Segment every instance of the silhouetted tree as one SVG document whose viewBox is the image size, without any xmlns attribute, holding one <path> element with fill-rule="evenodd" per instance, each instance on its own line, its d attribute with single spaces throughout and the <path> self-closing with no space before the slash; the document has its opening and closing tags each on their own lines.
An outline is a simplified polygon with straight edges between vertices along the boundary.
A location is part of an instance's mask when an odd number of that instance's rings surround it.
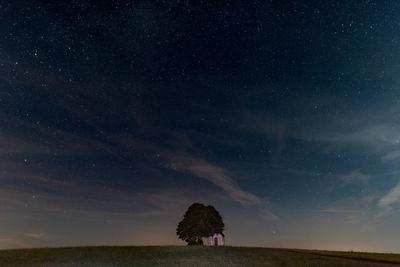
<svg viewBox="0 0 400 267">
<path fill-rule="evenodd" d="M 188 209 L 185 213 L 183 219 L 179 223 L 176 232 L 179 238 L 187 242 L 188 245 L 203 245 L 202 237 L 207 237 L 211 235 L 215 232 L 222 232 L 224 229 L 224 224 L 222 218 L 217 210 L 212 206 L 206 206 L 200 203 L 193 203 Z"/>
</svg>

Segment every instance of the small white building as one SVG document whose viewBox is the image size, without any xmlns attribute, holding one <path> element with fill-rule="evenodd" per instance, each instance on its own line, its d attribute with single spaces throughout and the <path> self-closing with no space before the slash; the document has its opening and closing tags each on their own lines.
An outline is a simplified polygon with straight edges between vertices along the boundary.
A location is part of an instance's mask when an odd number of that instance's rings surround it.
<svg viewBox="0 0 400 267">
<path fill-rule="evenodd" d="M 225 245 L 224 234 L 220 232 L 214 232 L 212 235 L 207 238 L 207 246 L 223 246 Z"/>
</svg>

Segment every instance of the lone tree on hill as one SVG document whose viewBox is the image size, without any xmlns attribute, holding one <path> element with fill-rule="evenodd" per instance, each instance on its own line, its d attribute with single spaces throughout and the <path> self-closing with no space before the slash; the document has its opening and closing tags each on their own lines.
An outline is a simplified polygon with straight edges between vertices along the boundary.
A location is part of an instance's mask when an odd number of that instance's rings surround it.
<svg viewBox="0 0 400 267">
<path fill-rule="evenodd" d="M 224 224 L 222 218 L 217 210 L 212 206 L 206 206 L 200 203 L 193 203 L 188 209 L 185 213 L 183 219 L 179 223 L 176 232 L 179 238 L 187 242 L 188 245 L 203 245 L 202 237 L 207 237 L 211 235 L 215 232 L 220 232 L 221 234 L 224 229 Z"/>
</svg>

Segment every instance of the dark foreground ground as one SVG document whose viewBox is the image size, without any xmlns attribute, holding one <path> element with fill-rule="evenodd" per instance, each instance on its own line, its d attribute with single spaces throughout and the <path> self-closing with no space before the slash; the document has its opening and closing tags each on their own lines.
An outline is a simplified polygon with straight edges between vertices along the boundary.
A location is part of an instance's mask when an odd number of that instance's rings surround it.
<svg viewBox="0 0 400 267">
<path fill-rule="evenodd" d="M 400 266 L 400 254 L 361 253 L 284 249 L 239 247 L 182 247 L 178 246 L 142 247 L 137 246 L 129 247 L 78 247 L 8 250 L 0 250 L 0 266 L 300 266 Z"/>
</svg>

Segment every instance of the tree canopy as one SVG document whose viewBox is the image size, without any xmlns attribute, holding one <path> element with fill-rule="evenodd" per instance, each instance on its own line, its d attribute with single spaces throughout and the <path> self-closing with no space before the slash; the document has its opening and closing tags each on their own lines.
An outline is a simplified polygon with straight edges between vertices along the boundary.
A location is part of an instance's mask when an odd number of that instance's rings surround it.
<svg viewBox="0 0 400 267">
<path fill-rule="evenodd" d="M 203 245 L 202 237 L 207 237 L 211 235 L 215 232 L 220 232 L 221 234 L 224 229 L 224 224 L 221 216 L 217 210 L 211 205 L 206 206 L 200 203 L 193 203 L 188 209 L 185 213 L 183 219 L 179 223 L 176 232 L 179 238 L 187 242 L 188 245 Z"/>
</svg>

